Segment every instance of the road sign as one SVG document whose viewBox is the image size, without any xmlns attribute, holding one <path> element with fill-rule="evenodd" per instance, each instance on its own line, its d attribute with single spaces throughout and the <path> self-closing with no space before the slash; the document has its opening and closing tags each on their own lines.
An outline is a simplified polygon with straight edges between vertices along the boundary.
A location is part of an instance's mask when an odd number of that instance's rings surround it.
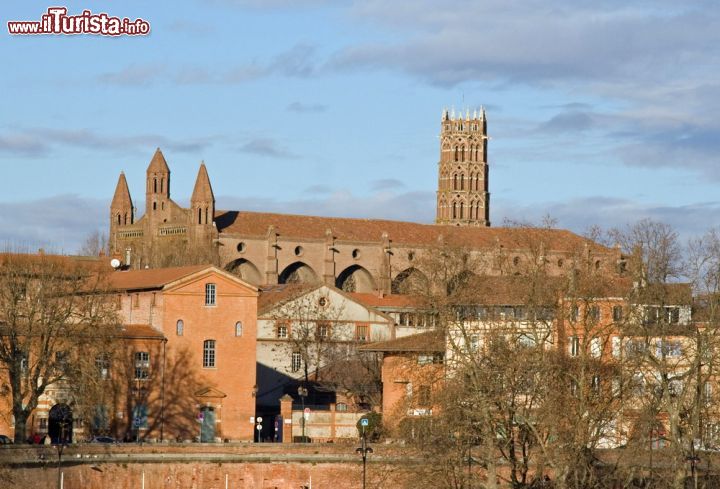
<svg viewBox="0 0 720 489">
<path fill-rule="evenodd" d="M 361 421 L 361 425 L 362 427 L 366 427 L 369 426 L 369 419 L 367 418 L 363 418 L 359 421 Z"/>
<path fill-rule="evenodd" d="M 311 411 L 310 408 L 305 408 L 303 414 L 303 416 L 306 421 L 309 420 Z"/>
<path fill-rule="evenodd" d="M 197 418 L 197 422 L 199 423 L 203 423 L 204 421 L 204 411 L 203 413 L 202 411 L 198 413 Z"/>
<path fill-rule="evenodd" d="M 262 423 L 263 419 L 262 417 L 258 416 L 256 419 L 257 423 L 260 423 L 258 424 Z"/>
<path fill-rule="evenodd" d="M 133 425 L 135 428 L 139 428 L 141 427 L 143 423 L 141 422 L 143 421 L 141 417 L 135 417 L 133 420 Z"/>
</svg>

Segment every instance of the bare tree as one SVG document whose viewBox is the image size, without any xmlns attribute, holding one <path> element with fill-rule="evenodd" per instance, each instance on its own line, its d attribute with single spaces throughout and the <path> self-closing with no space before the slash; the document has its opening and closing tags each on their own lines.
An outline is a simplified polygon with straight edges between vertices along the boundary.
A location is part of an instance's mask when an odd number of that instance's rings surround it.
<svg viewBox="0 0 720 489">
<path fill-rule="evenodd" d="M 84 241 L 79 250 L 79 254 L 85 256 L 90 256 L 95 257 L 109 254 L 109 243 L 107 234 L 101 232 L 96 230 L 89 234 Z"/>
<path fill-rule="evenodd" d="M 0 271 L 0 365 L 6 369 L 6 376 L 15 424 L 15 443 L 23 443 L 27 434 L 27 420 L 38 404 L 38 400 L 50 386 L 72 385 L 74 392 L 81 393 L 89 378 L 96 376 L 96 357 L 111 349 L 112 339 L 117 336 L 118 322 L 113 304 L 103 292 L 103 275 L 87 269 L 71 259 L 63 257 L 7 253 L 3 255 Z"/>
</svg>

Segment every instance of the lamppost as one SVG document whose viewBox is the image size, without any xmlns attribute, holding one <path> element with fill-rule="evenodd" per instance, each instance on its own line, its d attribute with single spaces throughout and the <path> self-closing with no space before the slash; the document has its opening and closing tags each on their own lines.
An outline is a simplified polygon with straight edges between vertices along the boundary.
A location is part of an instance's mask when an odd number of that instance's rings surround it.
<svg viewBox="0 0 720 489">
<path fill-rule="evenodd" d="M 57 444 L 55 447 L 57 451 L 58 460 L 57 467 L 57 485 L 58 489 L 63 489 L 63 485 L 62 460 L 63 449 L 67 446 L 66 439 L 67 421 L 64 419 L 60 419 L 60 436 Z"/>
<path fill-rule="evenodd" d="M 367 488 L 366 487 L 366 469 L 367 453 L 373 453 L 373 449 L 367 446 L 366 435 L 365 428 L 368 426 L 369 422 L 367 418 L 363 418 L 361 421 L 361 429 L 362 433 L 361 438 L 361 446 L 356 449 L 356 452 L 360 454 L 362 458 L 363 469 L 362 476 L 362 485 L 363 489 Z"/>
<path fill-rule="evenodd" d="M 301 385 L 298 388 L 298 394 L 301 399 L 302 411 L 303 409 L 302 418 L 302 442 L 304 443 L 306 442 L 305 431 L 305 405 L 304 400 L 306 396 L 307 398 L 308 393 L 308 389 Z"/>
</svg>

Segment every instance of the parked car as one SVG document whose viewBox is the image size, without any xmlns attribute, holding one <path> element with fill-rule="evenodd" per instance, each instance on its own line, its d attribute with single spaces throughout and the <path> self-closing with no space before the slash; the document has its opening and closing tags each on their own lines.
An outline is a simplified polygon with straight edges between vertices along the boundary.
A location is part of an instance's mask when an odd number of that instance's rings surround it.
<svg viewBox="0 0 720 489">
<path fill-rule="evenodd" d="M 0 435 L 0 445 L 2 445 L 13 444 L 13 440 L 9 437 L 6 435 Z"/>
<path fill-rule="evenodd" d="M 90 443 L 97 443 L 110 444 L 119 443 L 113 437 L 107 436 L 94 436 L 90 441 Z"/>
</svg>

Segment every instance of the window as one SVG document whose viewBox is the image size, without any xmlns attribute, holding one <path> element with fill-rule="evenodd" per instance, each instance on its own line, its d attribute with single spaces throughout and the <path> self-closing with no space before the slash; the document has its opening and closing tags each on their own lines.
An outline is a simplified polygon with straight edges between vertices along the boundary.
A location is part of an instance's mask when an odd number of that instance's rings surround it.
<svg viewBox="0 0 720 489">
<path fill-rule="evenodd" d="M 580 348 L 579 338 L 576 336 L 572 336 L 570 337 L 569 346 L 569 352 L 570 356 L 575 357 L 579 355 L 579 346 Z"/>
<path fill-rule="evenodd" d="M 176 335 L 179 336 L 183 336 L 184 332 L 184 322 L 182 319 L 178 319 L 176 325 Z"/>
<path fill-rule="evenodd" d="M 243 326 L 241 321 L 239 321 L 235 323 L 235 336 L 237 337 L 241 337 L 243 333 Z"/>
<path fill-rule="evenodd" d="M 368 341 L 369 339 L 369 326 L 366 324 L 360 324 L 356 325 L 356 340 L 359 341 Z"/>
<path fill-rule="evenodd" d="M 575 322 L 578 320 L 579 314 L 579 307 L 577 306 L 573 306 L 571 310 L 571 315 L 570 317 L 571 321 Z"/>
<path fill-rule="evenodd" d="M 600 318 L 600 310 L 598 306 L 591 306 L 588 311 L 589 320 L 597 322 Z"/>
<path fill-rule="evenodd" d="M 23 375 L 27 373 L 28 369 L 28 355 L 24 353 L 21 353 L 20 360 L 20 366 L 21 372 Z"/>
<path fill-rule="evenodd" d="M 591 340 L 590 349 L 591 355 L 595 358 L 600 358 L 602 354 L 603 347 L 601 338 L 592 338 Z"/>
<path fill-rule="evenodd" d="M 620 358 L 621 354 L 621 338 L 619 337 L 612 337 L 611 341 L 612 343 L 612 356 L 615 358 Z"/>
<path fill-rule="evenodd" d="M 613 320 L 614 322 L 618 322 L 622 320 L 623 316 L 623 311 L 622 306 L 614 306 L 613 309 Z"/>
<path fill-rule="evenodd" d="M 347 404 L 342 402 L 336 404 L 336 411 L 339 412 L 347 412 L 348 408 Z"/>
<path fill-rule="evenodd" d="M 101 354 L 96 357 L 95 364 L 96 362 L 96 370 L 99 378 L 103 380 L 108 379 L 109 375 L 110 362 L 108 356 L 105 354 Z"/>
<path fill-rule="evenodd" d="M 471 335 L 469 339 L 470 351 L 474 352 L 478 351 L 480 344 L 480 339 L 479 335 Z"/>
<path fill-rule="evenodd" d="M 216 285 L 213 283 L 209 283 L 205 285 L 205 306 L 212 306 L 216 305 Z"/>
<path fill-rule="evenodd" d="M 140 294 L 138 293 L 136 293 L 134 297 L 133 306 L 134 308 L 138 308 L 140 304 Z"/>
<path fill-rule="evenodd" d="M 291 370 L 292 372 L 296 372 L 300 370 L 302 365 L 302 357 L 300 353 L 296 351 L 292 353 L 291 358 Z"/>
<path fill-rule="evenodd" d="M 431 354 L 428 353 L 424 354 L 418 354 L 417 361 L 418 365 L 443 364 L 443 356 L 441 353 L 437 353 Z"/>
<path fill-rule="evenodd" d="M 204 341 L 203 346 L 203 368 L 215 368 L 216 353 L 215 348 L 216 343 L 215 340 L 210 339 Z"/>
<path fill-rule="evenodd" d="M 328 339 L 330 336 L 330 324 L 324 323 L 318 323 L 316 327 L 317 328 L 316 333 L 318 338 L 324 339 Z"/>
<path fill-rule="evenodd" d="M 596 375 L 592 377 L 591 384 L 592 388 L 595 393 L 599 393 L 601 381 L 599 376 L 597 375 Z"/>
<path fill-rule="evenodd" d="M 135 352 L 134 358 L 135 362 L 135 380 L 146 380 L 149 378 L 150 358 L 149 352 Z"/>
<path fill-rule="evenodd" d="M 276 327 L 276 337 L 282 339 L 288 338 L 289 334 L 288 333 L 288 328 L 287 324 L 278 324 Z"/>
</svg>

